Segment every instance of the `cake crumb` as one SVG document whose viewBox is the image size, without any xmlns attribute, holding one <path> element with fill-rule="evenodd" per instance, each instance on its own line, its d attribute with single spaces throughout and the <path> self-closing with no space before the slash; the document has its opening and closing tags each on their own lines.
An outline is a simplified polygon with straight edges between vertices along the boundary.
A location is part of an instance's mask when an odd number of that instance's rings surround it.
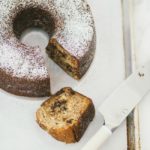
<svg viewBox="0 0 150 150">
<path fill-rule="evenodd" d="M 138 74 L 140 77 L 144 77 L 144 73 L 139 72 Z"/>
</svg>

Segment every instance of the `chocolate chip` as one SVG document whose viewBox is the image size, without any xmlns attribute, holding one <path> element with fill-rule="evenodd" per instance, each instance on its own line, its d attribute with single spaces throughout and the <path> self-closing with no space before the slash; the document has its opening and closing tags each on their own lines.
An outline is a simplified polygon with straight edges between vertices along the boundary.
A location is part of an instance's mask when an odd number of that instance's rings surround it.
<svg viewBox="0 0 150 150">
<path fill-rule="evenodd" d="M 61 107 L 65 110 L 66 109 L 64 105 L 67 103 L 65 100 L 61 100 L 63 101 L 58 101 L 54 103 L 51 107 L 52 110 L 56 110 L 54 109 L 59 108 Z"/>
<path fill-rule="evenodd" d="M 70 93 L 73 95 L 75 95 L 75 91 L 71 90 Z"/>
<path fill-rule="evenodd" d="M 66 121 L 67 123 L 71 124 L 73 120 L 74 119 L 70 119 Z"/>
<path fill-rule="evenodd" d="M 62 111 L 66 111 L 67 109 L 65 106 L 61 108 Z"/>
</svg>

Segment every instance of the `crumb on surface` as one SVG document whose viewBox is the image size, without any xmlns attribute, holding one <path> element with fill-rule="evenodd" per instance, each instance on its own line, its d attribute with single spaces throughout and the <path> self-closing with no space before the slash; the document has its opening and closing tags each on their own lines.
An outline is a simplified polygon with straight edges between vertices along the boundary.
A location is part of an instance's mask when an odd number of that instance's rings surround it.
<svg viewBox="0 0 150 150">
<path fill-rule="evenodd" d="M 140 72 L 137 74 L 141 77 L 144 77 L 145 74 Z"/>
</svg>

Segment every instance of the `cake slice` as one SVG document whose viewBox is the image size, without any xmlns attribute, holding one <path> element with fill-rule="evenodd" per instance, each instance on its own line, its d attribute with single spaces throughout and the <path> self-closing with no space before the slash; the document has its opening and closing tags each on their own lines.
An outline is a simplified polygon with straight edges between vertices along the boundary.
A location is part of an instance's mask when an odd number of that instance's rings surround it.
<svg viewBox="0 0 150 150">
<path fill-rule="evenodd" d="M 42 104 L 41 107 L 37 110 L 36 115 L 37 121 L 39 125 L 56 139 L 63 142 L 70 143 L 74 143 L 79 141 L 87 128 L 89 124 L 93 119 L 95 114 L 95 109 L 91 99 L 79 93 L 74 91 L 70 88 L 63 88 L 49 99 Z"/>
</svg>

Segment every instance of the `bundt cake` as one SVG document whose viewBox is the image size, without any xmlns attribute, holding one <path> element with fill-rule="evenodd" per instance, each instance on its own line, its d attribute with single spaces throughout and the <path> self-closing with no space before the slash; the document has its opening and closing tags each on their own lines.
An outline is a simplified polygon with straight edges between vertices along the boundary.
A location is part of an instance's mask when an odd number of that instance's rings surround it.
<svg viewBox="0 0 150 150">
<path fill-rule="evenodd" d="M 46 49 L 47 52 L 50 58 L 53 60 L 63 69 L 70 75 L 76 79 L 80 79 L 85 73 L 89 67 L 92 61 L 94 55 L 95 47 L 95 38 L 96 40 L 94 23 L 92 15 L 89 6 L 85 0 L 4 0 L 0 2 L 0 88 L 17 95 L 26 96 L 37 97 L 50 96 L 50 79 L 48 71 L 45 64 L 45 61 L 42 55 L 40 47 L 32 47 L 24 44 L 20 42 L 20 38 L 22 33 L 27 29 L 32 27 L 36 27 L 40 28 L 44 30 L 48 33 L 50 40 Z"/>
</svg>

